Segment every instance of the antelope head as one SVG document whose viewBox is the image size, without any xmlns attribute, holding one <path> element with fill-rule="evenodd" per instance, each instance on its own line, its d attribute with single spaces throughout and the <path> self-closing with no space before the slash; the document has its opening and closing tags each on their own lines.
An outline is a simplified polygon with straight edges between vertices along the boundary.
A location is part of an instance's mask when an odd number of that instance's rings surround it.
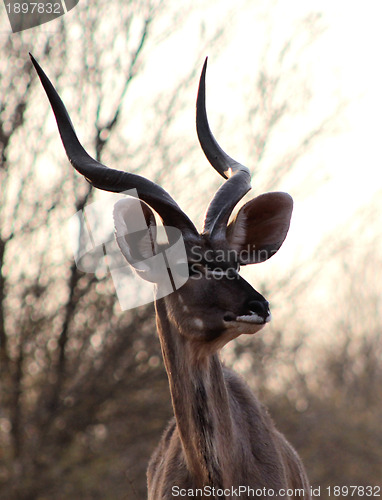
<svg viewBox="0 0 382 500">
<path fill-rule="evenodd" d="M 132 204 L 127 197 L 115 204 L 114 215 L 117 241 L 124 256 L 145 280 L 156 282 L 155 270 L 139 268 L 136 262 L 145 260 L 163 250 L 157 241 L 154 211 L 159 215 L 165 227 L 175 227 L 180 231 L 186 248 L 189 277 L 183 286 L 161 300 L 164 305 L 168 322 L 184 337 L 208 344 L 210 350 L 217 350 L 230 340 L 243 333 L 250 334 L 259 331 L 271 318 L 268 301 L 238 274 L 241 266 L 263 262 L 271 257 L 281 246 L 288 232 L 293 205 L 292 199 L 288 194 L 280 192 L 265 193 L 251 200 L 242 206 L 235 217 L 230 221 L 233 210 L 238 203 L 251 188 L 249 170 L 226 154 L 218 144 L 210 130 L 205 109 L 205 81 L 207 58 L 204 64 L 200 80 L 196 109 L 196 126 L 200 144 L 210 164 L 225 180 L 208 206 L 201 234 L 174 200 L 163 188 L 141 176 L 109 168 L 90 157 L 80 143 L 64 105 L 51 83 L 37 62 L 30 56 L 51 104 L 66 153 L 74 168 L 86 178 L 94 187 L 111 192 L 122 192 L 135 188 L 139 197 L 139 203 L 148 229 L 137 244 L 133 245 L 126 232 L 129 218 L 134 217 Z M 133 256 L 138 252 L 139 259 Z"/>
</svg>

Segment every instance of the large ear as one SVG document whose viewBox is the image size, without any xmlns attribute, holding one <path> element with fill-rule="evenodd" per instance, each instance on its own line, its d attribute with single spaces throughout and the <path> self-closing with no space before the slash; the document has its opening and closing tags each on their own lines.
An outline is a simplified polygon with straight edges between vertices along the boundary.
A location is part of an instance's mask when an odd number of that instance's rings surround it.
<svg viewBox="0 0 382 500">
<path fill-rule="evenodd" d="M 153 264 L 157 251 L 157 228 L 154 213 L 148 205 L 139 199 L 132 197 L 127 197 L 120 200 L 115 204 L 113 214 L 117 243 L 123 255 L 127 261 L 138 274 L 147 281 L 156 282 L 156 278 Z"/>
<path fill-rule="evenodd" d="M 181 231 L 177 227 L 166 226 L 157 228 L 153 211 L 145 202 L 133 197 L 127 197 L 118 201 L 114 206 L 114 219 L 117 243 L 124 257 L 139 277 L 148 282 L 156 284 L 156 297 L 160 298 L 168 295 L 185 284 L 189 278 L 187 255 Z M 120 270 L 125 266 L 119 266 L 112 270 L 113 280 L 120 299 L 125 300 L 130 308 L 131 300 L 128 296 L 132 292 L 125 287 L 124 272 Z M 165 237 L 162 243 L 157 242 L 162 240 L 161 236 Z"/>
<path fill-rule="evenodd" d="M 230 247 L 237 252 L 239 263 L 243 265 L 257 263 L 267 260 L 278 251 L 284 241 L 289 229 L 291 216 L 293 208 L 293 200 L 287 193 L 277 192 L 263 194 L 248 202 L 240 209 L 235 218 L 228 226 L 227 231 L 227 240 Z"/>
</svg>

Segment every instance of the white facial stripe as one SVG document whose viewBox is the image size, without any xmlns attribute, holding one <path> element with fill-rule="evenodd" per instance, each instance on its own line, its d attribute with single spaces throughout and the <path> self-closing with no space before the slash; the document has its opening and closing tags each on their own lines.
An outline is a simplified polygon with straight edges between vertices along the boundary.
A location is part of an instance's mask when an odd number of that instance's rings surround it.
<svg viewBox="0 0 382 500">
<path fill-rule="evenodd" d="M 215 269 L 211 270 L 206 268 L 205 272 L 207 276 L 212 276 L 218 278 L 229 275 L 228 274 L 228 271 L 224 271 L 223 269 Z"/>
<path fill-rule="evenodd" d="M 194 318 L 193 321 L 194 326 L 199 329 L 202 329 L 204 326 L 204 321 L 199 318 Z"/>
<path fill-rule="evenodd" d="M 229 268 L 225 270 L 221 268 L 211 269 L 204 267 L 206 276 L 211 276 L 215 278 L 230 277 L 232 277 L 233 272 L 234 273 L 238 273 L 240 268 L 238 264 L 237 266 L 234 270 L 234 268 Z"/>
</svg>

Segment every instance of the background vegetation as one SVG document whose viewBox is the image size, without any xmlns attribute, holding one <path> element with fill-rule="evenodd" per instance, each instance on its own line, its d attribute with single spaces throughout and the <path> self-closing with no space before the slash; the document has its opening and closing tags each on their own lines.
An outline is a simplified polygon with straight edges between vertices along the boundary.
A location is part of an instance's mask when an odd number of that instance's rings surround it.
<svg viewBox="0 0 382 500">
<path fill-rule="evenodd" d="M 145 471 L 148 460 L 172 412 L 166 376 L 156 335 L 152 304 L 121 313 L 107 272 L 83 273 L 75 267 L 67 239 L 67 219 L 98 196 L 68 167 L 48 105 L 27 55 L 31 51 L 55 83 L 67 106 L 86 149 L 104 163 L 148 176 L 168 189 L 198 223 L 220 179 L 204 165 L 192 126 L 184 125 L 184 118 L 194 119 L 188 109 L 196 91 L 199 71 L 206 52 L 217 56 L 229 42 L 229 24 L 224 17 L 211 30 L 201 23 L 194 35 L 193 58 L 187 58 L 187 72 L 176 78 L 155 66 L 155 50 L 172 47 L 171 41 L 194 11 L 162 0 L 115 2 L 82 2 L 68 15 L 55 22 L 53 34 L 43 27 L 2 38 L 0 69 L 0 145 L 1 149 L 0 264 L 0 498 L 5 500 L 126 499 L 146 498 Z M 312 484 L 324 490 L 327 485 L 381 485 L 382 455 L 382 431 L 381 304 L 380 203 L 376 197 L 339 232 L 329 234 L 297 264 L 292 259 L 286 269 L 267 267 L 255 286 L 271 298 L 275 323 L 255 338 L 240 338 L 223 352 L 225 361 L 243 374 L 268 407 L 278 426 L 302 455 Z M 304 171 L 311 184 L 301 183 L 301 176 L 293 176 L 307 152 L 333 133 L 342 103 L 308 130 L 297 128 L 299 107 L 309 106 L 311 96 L 299 72 L 299 57 L 321 33 L 320 17 L 312 14 L 277 48 L 265 45 L 256 75 L 246 95 L 246 120 L 236 126 L 235 137 L 243 137 L 243 157 L 250 158 L 258 191 L 287 188 L 297 200 L 322 179 L 314 171 Z M 293 141 L 279 148 L 277 141 L 285 128 L 295 131 Z M 148 76 L 157 73 L 155 84 Z"/>
</svg>

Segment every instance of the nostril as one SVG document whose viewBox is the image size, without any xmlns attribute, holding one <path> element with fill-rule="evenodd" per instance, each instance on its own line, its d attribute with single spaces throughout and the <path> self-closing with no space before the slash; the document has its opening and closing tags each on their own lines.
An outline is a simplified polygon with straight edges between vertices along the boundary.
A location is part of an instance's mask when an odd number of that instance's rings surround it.
<svg viewBox="0 0 382 500">
<path fill-rule="evenodd" d="M 255 301 L 257 300 L 249 302 L 248 306 L 249 306 L 250 310 L 254 312 L 265 319 L 269 317 L 270 315 L 269 303 L 266 300 L 262 301 Z"/>
</svg>

